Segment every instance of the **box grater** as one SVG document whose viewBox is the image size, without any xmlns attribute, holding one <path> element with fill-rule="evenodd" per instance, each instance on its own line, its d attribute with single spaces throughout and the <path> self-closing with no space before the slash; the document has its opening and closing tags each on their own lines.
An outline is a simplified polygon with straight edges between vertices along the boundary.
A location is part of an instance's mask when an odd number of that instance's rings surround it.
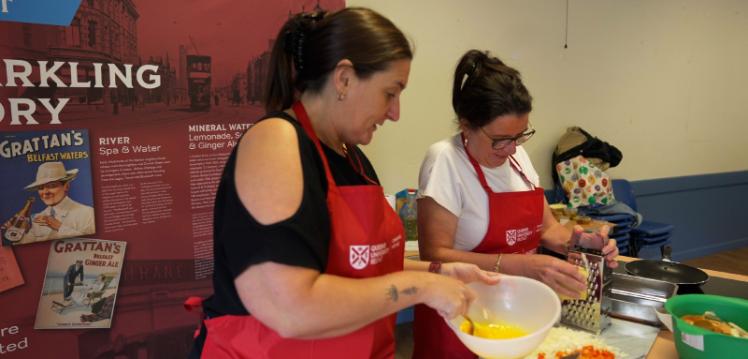
<svg viewBox="0 0 748 359">
<path fill-rule="evenodd" d="M 587 299 L 580 299 L 562 300 L 561 322 L 599 335 L 610 323 L 609 313 L 610 307 L 609 297 L 612 281 L 605 264 L 605 258 L 599 250 L 587 249 L 576 246 L 569 250 L 567 259 L 570 263 L 587 268 L 588 273 L 587 282 Z"/>
</svg>

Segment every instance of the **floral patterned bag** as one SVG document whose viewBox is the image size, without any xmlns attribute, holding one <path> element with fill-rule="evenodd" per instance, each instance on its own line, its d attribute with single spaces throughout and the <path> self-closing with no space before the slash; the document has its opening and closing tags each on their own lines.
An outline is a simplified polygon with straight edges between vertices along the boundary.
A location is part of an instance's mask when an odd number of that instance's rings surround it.
<svg viewBox="0 0 748 359">
<path fill-rule="evenodd" d="M 576 208 L 580 206 L 603 205 L 607 205 L 615 201 L 611 183 L 609 176 L 603 171 L 590 162 L 584 157 L 580 155 L 556 164 L 556 170 L 562 187 L 568 199 L 568 205 L 572 208 Z"/>
</svg>

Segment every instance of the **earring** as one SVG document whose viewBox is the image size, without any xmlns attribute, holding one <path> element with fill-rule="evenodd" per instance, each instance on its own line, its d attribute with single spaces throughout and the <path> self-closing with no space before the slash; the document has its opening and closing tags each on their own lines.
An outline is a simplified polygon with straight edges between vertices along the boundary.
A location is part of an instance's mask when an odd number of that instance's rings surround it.
<svg viewBox="0 0 748 359">
<path fill-rule="evenodd" d="M 343 101 L 345 98 L 345 94 L 341 93 L 339 93 L 337 98 L 339 102 L 340 101 Z"/>
</svg>

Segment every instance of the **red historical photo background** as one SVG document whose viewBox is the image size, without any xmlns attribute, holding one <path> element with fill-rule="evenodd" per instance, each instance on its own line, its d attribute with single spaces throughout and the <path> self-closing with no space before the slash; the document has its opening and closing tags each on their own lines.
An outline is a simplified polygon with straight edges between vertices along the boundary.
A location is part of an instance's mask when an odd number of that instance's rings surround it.
<svg viewBox="0 0 748 359">
<path fill-rule="evenodd" d="M 261 102 L 269 52 L 279 28 L 291 13 L 319 8 L 334 10 L 344 7 L 343 0 L 303 1 L 218 0 L 210 1 L 83 0 L 70 27 L 0 22 L 0 104 L 3 108 L 0 131 L 5 132 L 84 128 L 89 132 L 96 233 L 86 238 L 128 242 L 110 329 L 33 329 L 52 241 L 19 245 L 12 248 L 25 283 L 0 293 L 0 328 L 11 328 L 0 339 L 1 349 L 14 348 L 2 357 L 37 358 L 47 357 L 80 358 L 184 358 L 189 350 L 198 316 L 184 311 L 182 304 L 187 295 L 207 296 L 211 294 L 213 198 L 224 162 L 243 132 L 263 113 Z M 27 77 L 33 86 L 7 85 L 7 59 L 27 62 L 34 71 Z M 40 86 L 39 61 L 62 62 L 55 74 L 66 86 Z M 110 88 L 111 65 L 123 72 L 131 64 L 131 86 L 119 80 Z M 5 223 L 24 203 L 2 203 L 10 215 L 0 220 Z M 42 98 L 62 107 L 56 117 L 42 105 Z M 137 70 L 149 64 L 158 67 L 137 77 Z M 72 81 L 92 81 L 90 86 L 69 86 Z M 4 162 L 0 156 L 1 177 L 14 176 L 3 168 Z M 149 88 L 155 76 L 160 80 L 160 86 Z M 2 186 L 0 191 L 22 191 Z M 96 87 L 97 75 L 104 86 Z M 37 106 L 29 112 L 28 101 Z M 94 64 L 102 64 L 100 75 Z"/>
</svg>

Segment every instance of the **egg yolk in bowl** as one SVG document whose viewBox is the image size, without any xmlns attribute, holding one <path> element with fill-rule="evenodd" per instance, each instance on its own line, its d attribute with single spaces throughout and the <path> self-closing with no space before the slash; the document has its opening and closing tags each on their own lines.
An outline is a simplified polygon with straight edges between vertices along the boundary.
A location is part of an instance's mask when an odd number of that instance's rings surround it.
<svg viewBox="0 0 748 359">
<path fill-rule="evenodd" d="M 521 337 L 527 335 L 527 332 L 518 326 L 506 323 L 481 323 L 477 322 L 473 323 L 472 334 L 471 331 L 471 323 L 465 319 L 460 325 L 460 331 L 470 334 L 474 336 L 489 339 L 508 339 Z"/>
</svg>

